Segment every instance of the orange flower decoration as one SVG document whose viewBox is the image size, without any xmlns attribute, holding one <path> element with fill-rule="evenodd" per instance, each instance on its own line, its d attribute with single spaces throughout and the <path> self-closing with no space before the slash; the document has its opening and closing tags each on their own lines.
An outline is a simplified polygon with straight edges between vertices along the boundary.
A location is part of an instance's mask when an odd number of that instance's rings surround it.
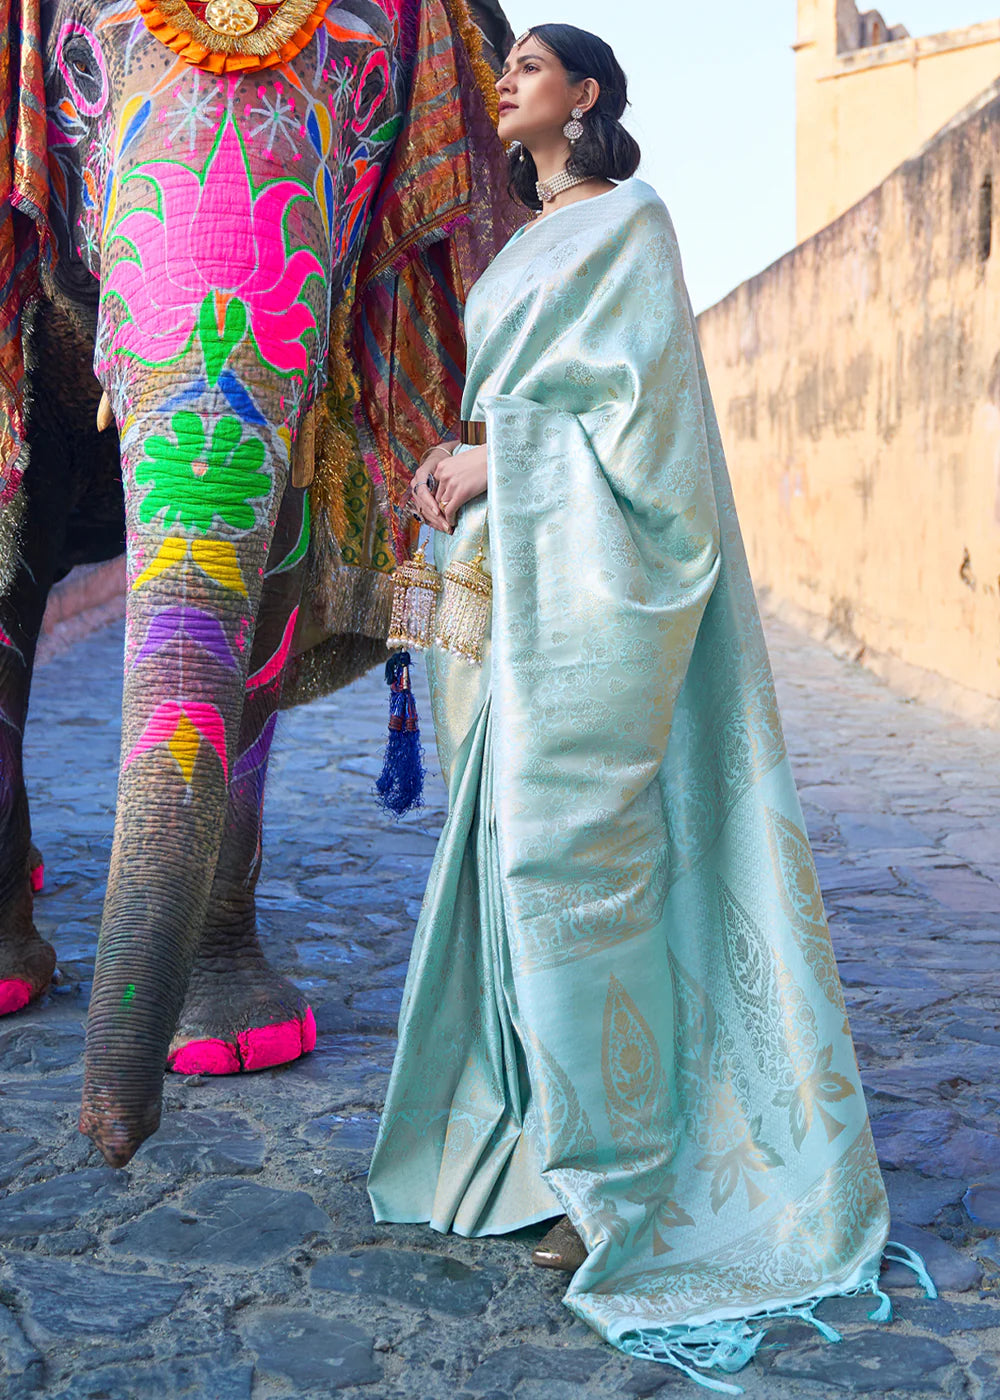
<svg viewBox="0 0 1000 1400">
<path fill-rule="evenodd" d="M 253 72 L 291 60 L 305 47 L 323 19 L 331 0 L 285 0 L 279 4 L 253 0 L 191 0 L 137 0 L 146 27 L 160 41 L 191 65 L 216 74 L 228 72 Z"/>
</svg>

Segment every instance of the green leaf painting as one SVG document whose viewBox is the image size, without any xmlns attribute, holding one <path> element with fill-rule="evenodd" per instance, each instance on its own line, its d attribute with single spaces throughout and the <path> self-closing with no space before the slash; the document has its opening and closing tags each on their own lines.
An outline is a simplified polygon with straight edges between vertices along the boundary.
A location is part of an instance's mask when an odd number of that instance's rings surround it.
<svg viewBox="0 0 1000 1400">
<path fill-rule="evenodd" d="M 231 351 L 242 341 L 247 325 L 247 317 L 245 305 L 239 298 L 225 299 L 211 292 L 203 301 L 199 311 L 198 330 L 205 361 L 208 383 L 215 386 Z M 219 324 L 219 311 L 225 308 L 221 328 Z"/>
<path fill-rule="evenodd" d="M 264 469 L 265 446 L 256 436 L 243 441 L 243 425 L 235 417 L 224 416 L 215 423 L 210 443 L 206 445 L 205 426 L 199 414 L 180 410 L 171 417 L 172 438 L 152 434 L 145 443 L 145 456 L 136 469 L 137 486 L 150 486 L 140 505 L 139 519 L 146 524 L 159 520 L 165 530 L 173 526 L 206 534 L 219 525 L 237 531 L 251 530 L 257 522 L 257 511 L 251 502 L 266 500 L 272 487 L 271 475 Z"/>
</svg>

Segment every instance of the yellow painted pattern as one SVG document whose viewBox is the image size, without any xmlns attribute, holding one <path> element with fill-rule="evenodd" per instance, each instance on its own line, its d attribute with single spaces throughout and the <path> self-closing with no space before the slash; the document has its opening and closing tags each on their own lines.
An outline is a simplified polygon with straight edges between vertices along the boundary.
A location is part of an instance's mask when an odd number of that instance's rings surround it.
<svg viewBox="0 0 1000 1400">
<path fill-rule="evenodd" d="M 193 560 L 199 569 L 224 588 L 248 596 L 247 590 L 240 567 L 235 546 L 231 541 L 192 541 L 190 547 Z"/>
<path fill-rule="evenodd" d="M 186 715 L 182 715 L 173 734 L 168 743 L 168 749 L 178 764 L 186 784 L 190 786 L 195 762 L 200 744 L 200 736 Z"/>
<path fill-rule="evenodd" d="M 185 539 L 177 537 L 168 537 L 163 542 L 153 560 L 137 577 L 132 585 L 132 591 L 136 591 L 171 567 L 181 562 L 187 554 L 188 543 Z"/>
</svg>

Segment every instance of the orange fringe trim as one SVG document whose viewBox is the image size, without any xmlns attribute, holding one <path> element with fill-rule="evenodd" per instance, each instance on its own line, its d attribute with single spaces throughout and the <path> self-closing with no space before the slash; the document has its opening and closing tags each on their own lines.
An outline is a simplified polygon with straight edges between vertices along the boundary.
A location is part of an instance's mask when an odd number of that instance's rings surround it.
<svg viewBox="0 0 1000 1400">
<path fill-rule="evenodd" d="M 252 72 L 290 61 L 306 46 L 325 16 L 331 0 L 288 0 L 262 28 L 244 36 L 233 36 L 218 34 L 192 14 L 184 0 L 138 0 L 138 7 L 147 28 L 157 39 L 191 65 L 218 75 L 228 72 Z"/>
</svg>

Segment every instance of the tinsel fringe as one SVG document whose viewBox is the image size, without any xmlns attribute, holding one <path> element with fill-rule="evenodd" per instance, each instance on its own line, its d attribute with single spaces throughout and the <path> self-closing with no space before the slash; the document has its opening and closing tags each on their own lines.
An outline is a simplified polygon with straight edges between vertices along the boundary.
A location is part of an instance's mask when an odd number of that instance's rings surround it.
<svg viewBox="0 0 1000 1400">
<path fill-rule="evenodd" d="M 293 657 L 286 668 L 279 708 L 287 709 L 313 701 L 341 688 L 385 661 L 386 651 L 384 639 L 338 634 L 327 638 L 304 653 Z"/>
<path fill-rule="evenodd" d="M 444 0 L 445 6 L 455 23 L 464 45 L 485 106 L 495 125 L 498 121 L 498 96 L 495 85 L 497 77 L 484 55 L 482 35 L 471 16 L 466 0 Z"/>
<path fill-rule="evenodd" d="M 5 595 L 11 588 L 16 576 L 21 553 L 23 520 L 25 509 L 25 494 L 23 490 L 18 490 L 7 504 L 0 507 L 0 594 Z"/>
</svg>

